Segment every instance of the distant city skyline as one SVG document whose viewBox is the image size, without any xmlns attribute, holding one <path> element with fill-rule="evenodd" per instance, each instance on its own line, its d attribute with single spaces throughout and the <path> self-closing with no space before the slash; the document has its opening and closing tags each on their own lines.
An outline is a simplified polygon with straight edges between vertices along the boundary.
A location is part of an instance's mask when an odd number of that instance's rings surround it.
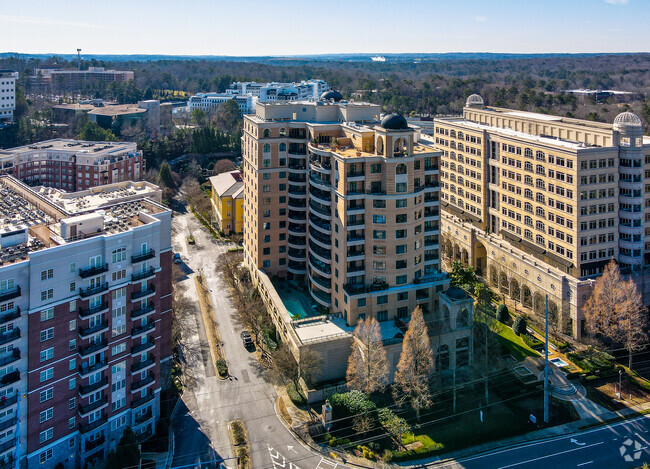
<svg viewBox="0 0 650 469">
<path fill-rule="evenodd" d="M 249 56 L 354 53 L 425 53 L 454 52 L 553 53 L 645 52 L 650 42 L 650 32 L 644 23 L 650 14 L 650 2 L 643 0 L 547 0 L 542 2 L 458 0 L 453 2 L 422 0 L 387 1 L 383 0 L 334 1 L 312 5 L 294 0 L 280 0 L 270 3 L 259 0 L 249 0 L 243 10 L 223 2 L 193 0 L 182 3 L 166 0 L 116 1 L 110 2 L 72 0 L 62 1 L 24 0 L 3 5 L 0 26 L 3 36 L 0 52 L 73 54 L 80 47 L 83 55 L 110 54 L 211 55 Z"/>
</svg>

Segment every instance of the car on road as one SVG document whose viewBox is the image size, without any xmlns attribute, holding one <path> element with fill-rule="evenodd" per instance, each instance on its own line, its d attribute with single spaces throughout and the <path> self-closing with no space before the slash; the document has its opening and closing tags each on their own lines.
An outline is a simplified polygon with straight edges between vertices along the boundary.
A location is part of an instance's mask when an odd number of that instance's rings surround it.
<svg viewBox="0 0 650 469">
<path fill-rule="evenodd" d="M 180 253 L 174 253 L 173 258 L 174 263 L 179 264 L 182 262 L 181 256 Z"/>
<path fill-rule="evenodd" d="M 240 337 L 241 335 L 242 342 L 245 348 L 248 348 L 253 346 L 253 341 L 251 336 L 249 332 L 245 330 L 241 332 Z"/>
</svg>

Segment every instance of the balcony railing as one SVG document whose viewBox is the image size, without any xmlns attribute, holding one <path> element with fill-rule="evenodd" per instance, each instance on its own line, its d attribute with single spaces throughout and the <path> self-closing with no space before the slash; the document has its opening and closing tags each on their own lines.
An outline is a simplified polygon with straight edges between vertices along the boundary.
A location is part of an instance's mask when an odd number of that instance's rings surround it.
<svg viewBox="0 0 650 469">
<path fill-rule="evenodd" d="M 107 404 L 108 403 L 108 399 L 106 395 L 103 395 L 102 398 L 90 404 L 84 406 L 80 405 L 78 407 L 79 414 L 83 416 L 84 415 L 89 413 Z"/>
<path fill-rule="evenodd" d="M 8 397 L 3 396 L 0 400 L 0 409 L 3 409 L 12 405 L 16 404 L 18 399 L 17 394 L 12 395 L 14 396 Z"/>
<path fill-rule="evenodd" d="M 105 414 L 102 414 L 101 418 L 91 423 L 83 425 L 80 425 L 79 428 L 80 433 L 84 434 L 89 432 L 107 423 L 107 418 Z"/>
<path fill-rule="evenodd" d="M 104 444 L 106 440 L 105 441 L 105 436 L 102 435 L 102 436 L 92 441 L 86 440 L 83 452 L 86 453 Z"/>
<path fill-rule="evenodd" d="M 82 298 L 98 294 L 107 290 L 108 290 L 108 284 L 109 283 L 105 282 L 101 284 L 94 287 L 80 288 L 80 295 Z"/>
<path fill-rule="evenodd" d="M 5 366 L 18 360 L 21 358 L 21 354 L 20 349 L 16 348 L 14 348 L 10 354 L 1 358 L 0 359 L 0 366 Z"/>
<path fill-rule="evenodd" d="M 104 339 L 100 342 L 96 342 L 84 347 L 80 347 L 79 350 L 79 354 L 82 356 L 86 356 L 98 351 L 108 346 L 107 341 L 108 340 Z"/>
<path fill-rule="evenodd" d="M 79 334 L 81 337 L 85 337 L 92 334 L 97 333 L 104 330 L 108 328 L 108 322 L 109 321 L 105 320 L 98 324 L 90 327 L 82 328 L 84 327 L 79 327 Z"/>
<path fill-rule="evenodd" d="M 144 351 L 148 350 L 154 347 L 155 345 L 155 341 L 154 339 L 150 339 L 146 342 L 138 345 L 133 346 L 130 353 L 135 354 L 140 353 Z"/>
<path fill-rule="evenodd" d="M 17 418 L 15 417 L 14 417 L 0 423 L 0 431 L 4 430 L 11 427 L 15 426 L 17 422 Z"/>
<path fill-rule="evenodd" d="M 8 332 L 0 335 L 0 345 L 8 343 L 21 337 L 20 329 L 19 328 L 15 328 Z"/>
<path fill-rule="evenodd" d="M 16 307 L 0 315 L 0 324 L 3 324 L 9 321 L 14 320 L 20 317 L 21 311 L 19 307 Z"/>
<path fill-rule="evenodd" d="M 155 251 L 154 249 L 150 249 L 146 251 L 132 256 L 131 257 L 131 262 L 134 263 L 141 262 L 155 257 Z"/>
<path fill-rule="evenodd" d="M 13 287 L 13 288 L 1 291 L 0 294 L 0 302 L 2 302 L 10 300 L 20 296 L 21 294 L 21 288 L 22 287 L 18 286 Z"/>
<path fill-rule="evenodd" d="M 138 362 L 131 365 L 131 373 L 135 373 L 155 363 L 155 360 L 152 354 L 149 354 L 147 360 Z"/>
<path fill-rule="evenodd" d="M 108 264 L 106 263 L 101 265 L 95 266 L 91 266 L 87 268 L 79 268 L 79 276 L 82 278 L 86 278 L 104 273 L 108 271 Z"/>
<path fill-rule="evenodd" d="M 151 428 L 147 428 L 146 430 L 140 433 L 136 434 L 136 440 L 140 443 L 141 443 L 152 436 L 153 434 Z"/>
<path fill-rule="evenodd" d="M 153 329 L 155 328 L 155 323 L 151 322 L 137 327 L 132 328 L 131 335 L 135 336 Z"/>
<path fill-rule="evenodd" d="M 132 311 L 131 316 L 132 318 L 136 318 L 144 315 L 154 311 L 155 307 L 153 303 L 149 303 L 148 305 Z"/>
<path fill-rule="evenodd" d="M 348 283 L 343 286 L 344 290 L 350 295 L 355 295 L 372 292 L 387 290 L 390 286 L 385 282 L 383 283 L 375 283 L 367 285 L 365 284 L 360 284 Z"/>
<path fill-rule="evenodd" d="M 14 448 L 16 444 L 15 438 L 12 439 L 0 445 L 0 454 L 4 453 Z M 6 463 L 0 463 L 0 469 L 9 468 L 14 466 L 14 460 L 13 455 L 10 454 L 8 459 Z"/>
<path fill-rule="evenodd" d="M 136 417 L 134 423 L 135 425 L 139 425 L 149 420 L 153 417 L 153 414 L 150 410 L 141 415 Z"/>
<path fill-rule="evenodd" d="M 108 310 L 109 306 L 108 307 L 108 302 L 104 302 L 101 304 L 93 307 L 87 308 L 79 308 L 79 314 L 81 317 L 85 317 L 102 312 Z"/>
<path fill-rule="evenodd" d="M 83 396 L 95 391 L 107 385 L 108 381 L 107 377 L 104 377 L 103 379 L 98 382 L 91 384 L 79 387 L 79 394 Z"/>
<path fill-rule="evenodd" d="M 150 267 L 149 269 L 132 274 L 131 279 L 132 277 L 132 281 L 136 281 L 144 279 L 151 277 L 155 275 L 155 269 L 154 267 Z"/>
<path fill-rule="evenodd" d="M 134 391 L 139 389 L 155 381 L 155 377 L 153 372 L 149 372 L 148 376 L 145 378 L 138 381 L 132 383 L 131 386 L 131 390 Z"/>
<path fill-rule="evenodd" d="M 0 378 L 0 384 L 1 386 L 5 386 L 16 382 L 20 380 L 20 374 L 18 370 L 9 373 Z"/>
<path fill-rule="evenodd" d="M 134 409 L 139 407 L 154 399 L 154 394 L 151 390 L 146 396 L 133 400 L 131 404 L 131 408 Z"/>
<path fill-rule="evenodd" d="M 79 371 L 80 375 L 84 376 L 90 373 L 98 370 L 102 368 L 107 366 L 107 362 L 105 361 L 101 361 L 97 362 L 92 365 L 82 365 L 79 367 Z"/>
<path fill-rule="evenodd" d="M 155 285 L 150 285 L 147 289 L 132 293 L 132 300 L 135 300 L 146 296 L 155 293 Z"/>
</svg>

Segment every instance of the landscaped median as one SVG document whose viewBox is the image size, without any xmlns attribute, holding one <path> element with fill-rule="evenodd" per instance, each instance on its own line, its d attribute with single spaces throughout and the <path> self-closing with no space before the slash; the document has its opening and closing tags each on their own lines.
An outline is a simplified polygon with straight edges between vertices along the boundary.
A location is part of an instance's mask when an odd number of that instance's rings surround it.
<svg viewBox="0 0 650 469">
<path fill-rule="evenodd" d="M 234 420 L 228 423 L 228 428 L 230 440 L 233 451 L 237 458 L 237 469 L 248 469 L 251 467 L 250 448 L 246 430 L 242 421 L 238 420 Z"/>
<path fill-rule="evenodd" d="M 214 314 L 208 290 L 203 283 L 202 277 L 198 274 L 195 278 L 195 284 L 205 329 L 208 340 L 209 347 L 213 363 L 220 379 L 224 379 L 228 377 L 228 368 L 223 354 L 218 326 L 214 318 Z"/>
</svg>

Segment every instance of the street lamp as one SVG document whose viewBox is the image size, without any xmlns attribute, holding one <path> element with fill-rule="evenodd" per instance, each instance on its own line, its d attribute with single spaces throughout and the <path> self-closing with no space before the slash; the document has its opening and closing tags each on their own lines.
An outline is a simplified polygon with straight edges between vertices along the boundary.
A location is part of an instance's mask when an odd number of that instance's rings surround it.
<svg viewBox="0 0 650 469">
<path fill-rule="evenodd" d="M 618 394 L 618 398 L 621 399 L 622 393 L 621 385 L 622 383 L 622 369 L 619 369 L 619 381 Z"/>
</svg>

